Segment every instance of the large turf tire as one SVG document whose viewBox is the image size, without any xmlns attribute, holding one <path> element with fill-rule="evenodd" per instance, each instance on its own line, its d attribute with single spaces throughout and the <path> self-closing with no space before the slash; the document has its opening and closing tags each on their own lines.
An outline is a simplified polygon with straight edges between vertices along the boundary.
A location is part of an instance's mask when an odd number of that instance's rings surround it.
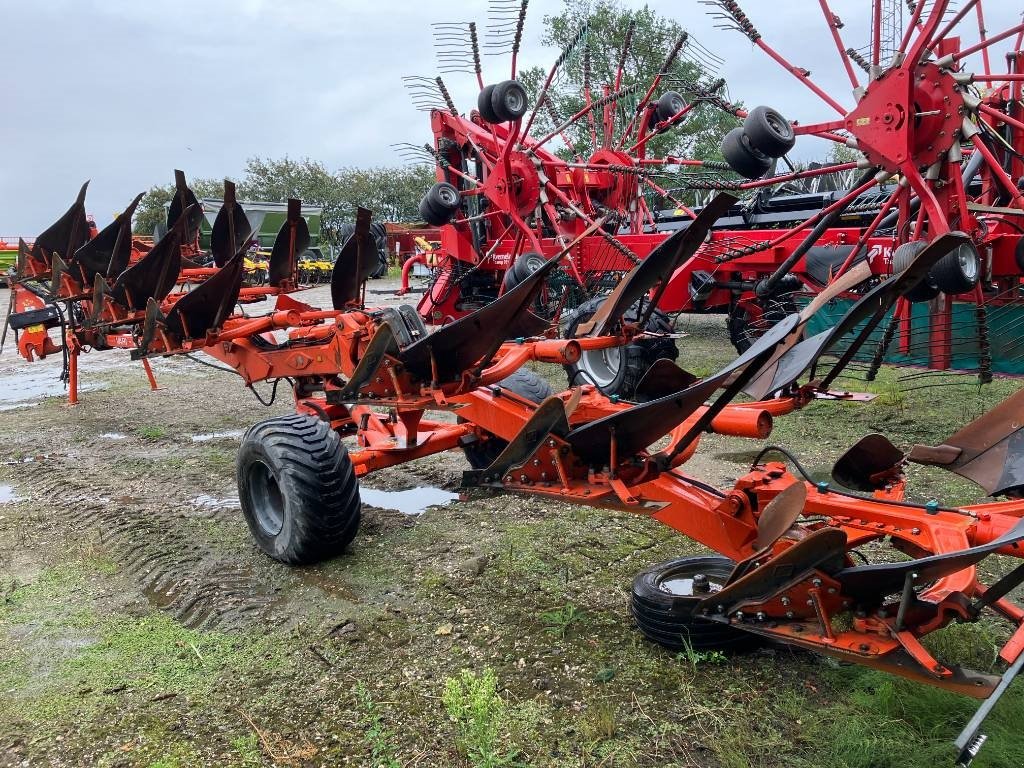
<svg viewBox="0 0 1024 768">
<path fill-rule="evenodd" d="M 737 173 L 749 179 L 757 179 L 764 175 L 771 167 L 771 159 L 751 147 L 742 127 L 737 127 L 728 132 L 723 139 L 721 147 L 722 155 L 731 168 Z"/>
<path fill-rule="evenodd" d="M 679 353 L 674 339 L 639 339 L 630 344 L 605 350 L 585 351 L 578 362 L 564 366 L 571 386 L 593 384 L 608 396 L 614 395 L 626 400 L 634 399 L 636 387 L 645 373 L 656 360 L 664 358 L 675 360 Z M 578 327 L 593 316 L 606 297 L 597 297 L 584 303 L 566 317 L 564 336 L 569 339 L 576 336 Z M 655 333 L 672 333 L 674 329 L 670 318 L 659 310 L 654 310 L 647 322 L 645 331 Z M 626 322 L 638 322 L 640 308 L 638 303 L 626 311 L 624 318 Z"/>
<path fill-rule="evenodd" d="M 948 295 L 956 295 L 965 293 L 974 289 L 978 282 L 981 270 L 981 261 L 979 253 L 973 244 L 964 244 L 942 257 L 933 267 L 930 274 L 936 286 L 940 290 Z"/>
<path fill-rule="evenodd" d="M 314 563 L 340 555 L 356 535 L 360 521 L 361 507 L 358 484 L 352 463 L 338 434 L 325 421 L 298 414 L 265 420 L 250 428 L 242 439 L 237 462 L 237 479 L 241 509 L 258 547 L 272 558 L 293 565 Z"/>
<path fill-rule="evenodd" d="M 893 253 L 892 261 L 893 269 L 893 274 L 899 274 L 906 270 L 919 253 L 927 246 L 927 241 L 918 240 L 905 243 L 897 247 Z M 920 282 L 904 294 L 904 298 L 913 303 L 932 301 L 940 292 L 931 271 Z"/>
<path fill-rule="evenodd" d="M 547 381 L 532 371 L 520 369 L 498 382 L 497 386 L 538 404 L 553 394 L 553 389 Z M 477 440 L 462 445 L 465 456 L 473 469 L 484 469 L 492 463 L 507 445 L 507 442 L 499 438 L 493 437 L 484 440 Z"/>
<path fill-rule="evenodd" d="M 743 651 L 761 645 L 763 641 L 757 636 L 721 623 L 710 621 L 694 614 L 695 607 L 708 594 L 675 594 L 667 588 L 673 579 L 685 579 L 696 574 L 705 574 L 715 589 L 724 584 L 735 564 L 729 559 L 718 556 L 697 556 L 674 559 L 643 571 L 634 580 L 630 604 L 630 609 L 636 625 L 644 636 L 653 642 L 672 650 L 692 649 L 698 651 L 716 650 L 725 651 Z"/>
<path fill-rule="evenodd" d="M 770 158 L 780 158 L 794 147 L 796 138 L 792 125 L 778 111 L 766 106 L 758 106 L 750 111 L 744 121 L 743 130 L 747 138 L 748 145 L 753 149 Z"/>
</svg>

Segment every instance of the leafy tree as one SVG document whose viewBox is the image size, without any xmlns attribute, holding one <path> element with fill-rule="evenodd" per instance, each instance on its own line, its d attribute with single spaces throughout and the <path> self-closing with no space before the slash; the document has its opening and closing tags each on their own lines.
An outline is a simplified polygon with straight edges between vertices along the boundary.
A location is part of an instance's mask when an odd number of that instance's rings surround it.
<svg viewBox="0 0 1024 768">
<path fill-rule="evenodd" d="M 585 22 L 589 29 L 581 43 L 574 48 L 562 66 L 556 88 L 549 91 L 550 105 L 541 106 L 534 123 L 545 134 L 584 107 L 588 88 L 593 102 L 605 95 L 605 87 L 614 88 L 621 60 L 623 64 L 621 87 L 632 92 L 619 100 L 615 120 L 616 136 L 620 135 L 636 113 L 636 106 L 666 62 L 669 67 L 652 101 L 668 90 L 679 91 L 689 102 L 698 99 L 702 88 L 706 97 L 713 78 L 700 61 L 708 57 L 693 39 L 686 37 L 678 55 L 671 55 L 685 31 L 677 22 L 659 15 L 646 6 L 639 9 L 623 9 L 616 0 L 567 0 L 562 14 L 545 16 L 542 42 L 566 51 Z M 675 155 L 702 158 L 719 158 L 721 137 L 737 123 L 735 118 L 712 104 L 700 104 L 687 114 L 680 125 L 652 139 L 647 145 L 647 156 Z M 584 116 L 565 131 L 569 145 L 562 154 L 586 157 L 593 149 L 590 121 Z M 536 103 L 548 71 L 538 67 L 521 72 L 520 77 Z M 594 112 L 598 144 L 601 143 L 601 109 Z M 628 48 L 625 39 L 630 28 L 632 32 Z"/>
<path fill-rule="evenodd" d="M 306 158 L 298 160 L 287 157 L 279 159 L 253 157 L 248 160 L 242 178 L 236 181 L 239 199 L 280 202 L 294 196 L 307 204 L 322 207 L 322 234 L 328 241 L 335 242 L 341 223 L 353 219 L 357 206 L 371 209 L 378 221 L 410 221 L 418 218 L 418 203 L 423 193 L 434 181 L 433 171 L 428 168 L 345 168 L 334 171 L 328 170 L 322 163 Z M 153 186 L 140 205 L 135 217 L 134 228 L 137 233 L 151 234 L 156 224 L 165 221 L 167 203 L 173 198 L 174 185 Z M 199 198 L 221 198 L 223 190 L 221 180 L 197 179 L 188 182 Z"/>
</svg>

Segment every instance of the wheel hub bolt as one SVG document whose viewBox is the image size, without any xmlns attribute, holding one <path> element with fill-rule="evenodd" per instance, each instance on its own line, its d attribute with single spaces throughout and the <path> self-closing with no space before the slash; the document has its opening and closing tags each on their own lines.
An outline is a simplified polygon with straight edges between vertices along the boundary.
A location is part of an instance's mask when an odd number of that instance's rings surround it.
<svg viewBox="0 0 1024 768">
<path fill-rule="evenodd" d="M 694 575 L 693 580 L 693 591 L 696 593 L 706 593 L 710 591 L 710 583 L 708 577 L 704 574 L 699 573 Z"/>
</svg>

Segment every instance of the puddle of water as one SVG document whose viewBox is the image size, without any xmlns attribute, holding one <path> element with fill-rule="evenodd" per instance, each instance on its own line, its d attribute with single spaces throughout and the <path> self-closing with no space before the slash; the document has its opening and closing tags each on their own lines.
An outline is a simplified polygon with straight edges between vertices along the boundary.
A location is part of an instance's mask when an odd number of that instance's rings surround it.
<svg viewBox="0 0 1024 768">
<path fill-rule="evenodd" d="M 432 487 L 423 487 L 400 491 L 391 491 L 381 490 L 360 486 L 360 495 L 363 502 L 368 505 L 383 509 L 392 509 L 408 515 L 420 515 L 432 506 L 444 506 L 458 499 L 458 494 Z"/>
<path fill-rule="evenodd" d="M 26 402 L 22 403 L 19 403 L 0 405 L 0 412 L 16 410 L 17 409 L 32 407 L 39 405 L 39 403 L 35 402 Z"/>
<path fill-rule="evenodd" d="M 209 510 L 240 509 L 238 497 L 217 498 L 204 493 L 191 500 L 194 506 Z"/>
<path fill-rule="evenodd" d="M 191 439 L 194 442 L 205 442 L 218 439 L 239 438 L 244 434 L 244 430 L 229 430 L 227 431 L 193 435 Z"/>
<path fill-rule="evenodd" d="M 0 485 L 0 503 L 9 503 L 18 500 L 17 496 L 15 494 L 13 487 L 9 485 Z"/>
<path fill-rule="evenodd" d="M 127 438 L 126 434 L 114 432 L 101 433 L 99 437 L 112 440 L 122 440 Z"/>
<path fill-rule="evenodd" d="M 44 370 L 32 371 L 22 368 L 16 369 L 7 375 L 0 376 L 0 406 L 7 410 L 39 404 L 37 402 L 29 403 L 24 402 L 50 397 L 66 397 L 67 389 L 64 382 L 60 381 L 51 367 L 47 366 Z M 83 392 L 100 388 L 100 382 L 79 381 L 79 391 Z"/>
</svg>

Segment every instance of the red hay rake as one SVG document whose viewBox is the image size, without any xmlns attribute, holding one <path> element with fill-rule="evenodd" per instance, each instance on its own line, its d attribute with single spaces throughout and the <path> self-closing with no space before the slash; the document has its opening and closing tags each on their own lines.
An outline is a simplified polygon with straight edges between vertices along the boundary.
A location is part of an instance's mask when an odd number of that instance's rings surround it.
<svg viewBox="0 0 1024 768">
<path fill-rule="evenodd" d="M 666 61 L 650 83 L 623 85 L 623 68 L 633 37 L 628 33 L 613 80 L 593 86 L 586 74 L 580 110 L 568 117 L 551 116 L 552 130 L 537 131 L 538 117 L 553 110 L 553 94 L 568 60 L 588 55 L 586 26 L 573 37 L 549 71 L 531 111 L 512 56 L 511 80 L 485 85 L 475 25 L 441 25 L 439 63 L 442 71 L 471 73 L 482 88 L 476 110 L 461 115 L 441 77 L 411 79 L 417 105 L 430 111 L 434 141 L 424 149 L 439 181 L 422 200 L 421 215 L 441 230 L 440 266 L 418 309 L 426 320 L 437 323 L 460 317 L 498 296 L 601 217 L 606 225 L 580 242 L 545 289 L 543 307 L 552 318 L 609 289 L 674 229 L 687 227 L 701 206 L 683 204 L 722 189 L 744 197 L 716 226 L 709 241 L 648 298 L 665 312 L 727 312 L 730 336 L 740 352 L 776 321 L 799 307 L 794 298 L 812 296 L 855 268 L 863 277 L 843 297 L 853 300 L 877 280 L 903 269 L 926 243 L 952 230 L 967 233 L 971 240 L 935 268 L 921 286 L 899 302 L 869 351 L 869 379 L 889 352 L 942 372 L 954 367 L 955 356 L 969 352 L 983 384 L 997 371 L 1017 372 L 1023 351 L 1014 342 L 992 349 L 991 330 L 1007 330 L 1024 304 L 1024 201 L 1015 179 L 1024 178 L 1023 24 L 967 45 L 959 35 L 967 21 L 983 20 L 980 1 L 967 2 L 954 15 L 946 2 L 913 4 L 908 21 L 895 40 L 882 39 L 883 3 L 875 3 L 871 46 L 866 58 L 842 43 L 842 22 L 825 1 L 819 3 L 856 96 L 856 105 L 847 108 L 765 41 L 736 2 L 707 2 L 724 26 L 740 32 L 812 92 L 835 115 L 810 123 L 791 123 L 769 106 L 744 111 L 721 96 L 724 83 L 687 79 L 681 63 L 695 43 L 685 32 L 671 47 Z M 726 162 L 650 154 L 651 138 L 682 128 L 695 109 L 723 109 L 739 122 L 721 144 Z M 857 151 L 856 161 L 775 173 L 801 136 L 818 137 Z M 798 195 L 793 188 L 855 173 L 858 177 L 849 188 Z M 1015 41 L 1004 74 L 991 70 L 989 48 L 1009 39 Z M 522 2 L 508 49 L 517 53 L 527 5 Z M 953 313 L 955 302 L 975 308 L 968 319 Z M 676 212 L 653 210 L 653 197 L 672 204 Z M 605 392 L 632 396 L 590 376 Z M 928 304 L 923 320 L 912 312 L 914 303 Z M 573 138 L 580 133 L 590 136 L 589 146 Z"/>
</svg>

